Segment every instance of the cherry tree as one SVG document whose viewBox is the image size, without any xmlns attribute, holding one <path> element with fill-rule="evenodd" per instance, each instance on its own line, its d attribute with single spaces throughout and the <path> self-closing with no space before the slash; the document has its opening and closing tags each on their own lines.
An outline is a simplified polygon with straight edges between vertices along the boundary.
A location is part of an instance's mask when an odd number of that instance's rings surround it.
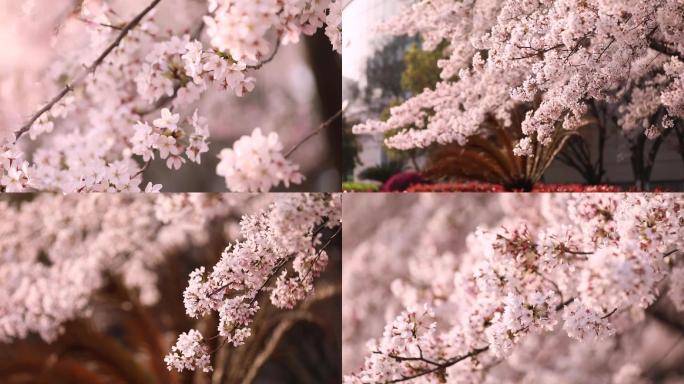
<svg viewBox="0 0 684 384">
<path fill-rule="evenodd" d="M 359 134 L 399 130 L 385 141 L 389 147 L 404 150 L 451 143 L 466 144 L 469 138 L 482 133 L 488 119 L 494 118 L 504 125 L 522 131 L 514 150 L 517 156 L 533 156 L 538 152 L 537 143 L 544 147 L 555 145 L 557 137 L 587 125 L 595 118 L 592 107 L 598 106 L 613 122 L 631 145 L 635 173 L 646 173 L 664 139 L 674 132 L 683 143 L 684 89 L 682 78 L 684 67 L 684 5 L 676 0 L 633 1 L 629 0 L 611 1 L 490 1 L 419 0 L 380 27 L 381 32 L 395 34 L 420 34 L 427 50 L 437 49 L 443 41 L 448 46 L 440 63 L 441 81 L 432 89 L 427 89 L 391 109 L 391 116 L 385 121 L 372 120 L 353 128 Z M 527 110 L 521 125 L 516 125 L 511 115 L 522 106 Z M 646 140 L 652 141 L 651 154 L 644 155 Z"/>
<path fill-rule="evenodd" d="M 394 202 L 383 197 L 345 196 L 345 219 L 349 229 L 366 222 L 358 241 L 345 247 L 345 264 L 343 306 L 345 383 L 444 382 L 471 383 L 494 382 L 645 383 L 652 379 L 681 380 L 681 372 L 671 368 L 681 363 L 682 349 L 675 355 L 684 327 L 677 312 L 683 310 L 684 293 L 681 289 L 684 218 L 681 194 L 570 194 L 512 195 L 496 197 L 475 195 L 453 199 L 438 195 L 425 195 Z M 379 205 L 388 206 L 369 222 L 366 212 Z M 358 357 L 361 350 L 367 351 L 364 358 Z"/>
<path fill-rule="evenodd" d="M 4 34 L 19 32 L 27 36 L 10 51 L 12 78 L 3 80 L 3 96 L 12 100 L 12 107 L 0 108 L 0 189 L 10 192 L 27 190 L 88 191 L 158 191 L 162 185 L 151 183 L 142 186 L 143 173 L 154 159 L 162 159 L 169 170 L 177 170 L 189 162 L 200 164 L 210 145 L 208 115 L 199 102 L 204 95 L 220 95 L 227 101 L 231 95 L 242 97 L 257 87 L 255 74 L 276 57 L 281 46 L 297 43 L 303 35 L 311 35 L 321 28 L 330 39 L 332 49 L 339 51 L 341 36 L 341 6 L 337 0 L 242 1 L 230 0 L 189 1 L 185 0 L 154 0 L 143 4 L 94 0 L 69 0 L 51 1 L 27 0 L 2 5 Z M 226 186 L 232 191 L 266 191 L 280 184 L 300 183 L 303 179 L 298 165 L 292 162 L 279 134 L 273 131 L 264 136 L 260 127 L 222 151 L 216 173 L 226 178 Z M 170 25 L 155 14 L 165 3 L 188 14 Z M 22 50 L 37 57 L 24 69 Z M 317 133 L 331 125 L 331 121 L 318 128 Z M 49 46 L 43 46 L 47 36 L 51 38 Z"/>
<path fill-rule="evenodd" d="M 330 328 L 322 318 L 339 309 L 339 256 L 331 260 L 332 272 L 324 276 L 329 263 L 328 251 L 339 246 L 332 243 L 340 237 L 340 196 L 325 194 L 222 194 L 139 194 L 39 195 L 0 202 L 0 209 L 4 219 L 0 229 L 0 367 L 0 376 L 9 380 L 16 375 L 32 375 L 38 381 L 44 372 L 53 372 L 61 383 L 67 374 L 76 382 L 98 383 L 122 380 L 133 383 L 177 383 L 211 370 L 211 363 L 240 366 L 227 372 L 221 367 L 210 375 L 224 382 L 252 382 L 296 326 L 306 325 L 310 331 Z M 217 327 L 217 336 L 202 338 L 208 327 Z M 170 368 L 199 368 L 199 372 L 171 372 Z M 216 264 L 206 277 L 202 266 Z M 330 342 L 320 336 L 316 343 Z M 175 347 L 169 345 L 180 334 Z M 339 356 L 331 362 L 339 365 Z M 187 271 L 197 267 L 188 277 Z"/>
</svg>

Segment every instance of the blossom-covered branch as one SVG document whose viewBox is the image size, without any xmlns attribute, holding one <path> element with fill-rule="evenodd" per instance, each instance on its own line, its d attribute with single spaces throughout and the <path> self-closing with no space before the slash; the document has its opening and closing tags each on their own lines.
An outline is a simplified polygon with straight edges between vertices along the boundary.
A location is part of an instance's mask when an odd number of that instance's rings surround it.
<svg viewBox="0 0 684 384">
<path fill-rule="evenodd" d="M 362 369 L 344 378 L 347 383 L 385 383 L 404 382 L 429 383 L 438 381 L 493 382 L 504 380 L 507 369 L 490 373 L 485 367 L 504 362 L 509 370 L 521 367 L 528 372 L 536 364 L 549 370 L 542 357 L 525 357 L 546 339 L 551 344 L 566 345 L 576 340 L 597 349 L 600 342 L 609 345 L 613 335 L 623 335 L 643 323 L 645 311 L 658 299 L 664 282 L 669 282 L 668 297 L 677 310 L 684 308 L 684 292 L 681 288 L 684 222 L 684 201 L 679 194 L 595 194 L 557 195 L 543 197 L 508 196 L 501 198 L 506 214 L 502 216 L 495 205 L 482 214 L 487 224 L 469 234 L 460 250 L 448 248 L 454 233 L 439 216 L 426 225 L 410 214 L 412 225 L 430 229 L 417 240 L 409 238 L 389 249 L 392 261 L 407 248 L 420 254 L 407 256 L 408 274 L 398 279 L 387 275 L 390 292 L 404 309 L 385 326 L 382 336 L 371 339 Z M 354 281 L 343 281 L 350 291 L 343 304 L 350 307 L 344 321 L 355 325 L 374 308 L 365 296 L 376 287 L 356 288 L 368 284 L 376 267 L 384 277 L 388 267 L 378 261 L 384 248 L 365 244 L 358 247 L 359 256 L 346 257 L 347 268 L 359 274 Z M 455 213 L 448 206 L 442 217 L 452 220 Z M 554 367 L 554 377 L 564 377 L 564 368 Z M 468 215 L 457 209 L 462 225 L 466 225 Z M 444 209 L 442 200 L 432 197 L 434 206 Z M 382 302 L 388 305 L 387 295 L 380 295 Z M 391 228 L 406 228 L 399 221 Z M 570 365 L 567 375 L 575 372 Z M 446 224 L 443 236 L 439 231 Z M 465 201 L 459 205 L 473 204 Z"/>
<path fill-rule="evenodd" d="M 44 106 L 31 117 L 30 120 L 15 133 L 15 139 L 17 140 L 30 129 L 34 122 L 40 118 L 45 113 L 51 110 L 53 106 L 69 93 L 73 91 L 76 86 L 84 80 L 86 76 L 94 73 L 98 66 L 102 64 L 107 56 L 121 43 L 131 29 L 135 28 L 145 16 L 149 13 L 159 4 L 161 0 L 154 0 L 145 8 L 139 14 L 123 27 L 114 29 L 121 31 L 116 38 L 91 64 L 87 66 L 85 72 L 73 81 L 66 84 L 63 89 Z M 99 25 L 106 25 L 102 23 Z"/>
<path fill-rule="evenodd" d="M 311 35 L 323 27 L 335 50 L 339 51 L 341 9 L 339 0 L 269 1 L 258 3 L 242 1 L 220 0 L 203 4 L 187 1 L 188 14 L 198 14 L 203 6 L 201 24 L 194 19 L 167 29 L 154 15 L 162 1 L 156 0 L 126 22 L 120 22 L 122 10 L 114 11 L 107 2 L 86 2 L 62 22 L 69 27 L 56 28 L 54 40 L 63 44 L 80 41 L 60 31 L 78 29 L 86 41 L 65 55 L 56 53 L 41 76 L 46 90 L 57 88 L 56 94 L 18 130 L 0 134 L 0 190 L 11 192 L 30 190 L 55 190 L 65 192 L 116 191 L 141 191 L 143 164 L 160 157 L 170 170 L 179 170 L 187 161 L 200 164 L 202 156 L 209 150 L 210 122 L 199 103 L 203 95 L 226 93 L 241 97 L 255 90 L 257 71 L 276 57 L 281 45 L 297 43 L 302 35 Z M 302 181 L 294 164 L 284 175 L 282 167 L 269 163 L 260 168 L 263 179 L 275 178 L 286 183 Z M 27 157 L 25 144 L 17 139 L 27 137 L 38 142 Z M 249 191 L 270 189 L 270 183 L 263 182 Z M 271 150 L 277 146 L 277 139 L 271 139 Z M 161 185 L 150 184 L 150 189 L 159 190 Z M 255 130 L 252 137 L 264 136 Z"/>
<path fill-rule="evenodd" d="M 186 311 L 189 316 L 195 318 L 217 313 L 219 319 L 218 336 L 224 338 L 218 347 L 229 343 L 236 347 L 242 345 L 251 334 L 251 324 L 255 315 L 260 309 L 260 296 L 269 289 L 271 303 L 278 308 L 291 309 L 311 295 L 314 289 L 314 281 L 326 267 L 328 258 L 325 249 L 340 232 L 340 228 L 323 244 L 321 237 L 321 227 L 332 229 L 340 226 L 340 195 L 318 194 L 284 196 L 262 212 L 244 217 L 240 223 L 242 239 L 228 246 L 217 263 L 208 275 L 202 266 L 191 273 L 188 286 L 183 295 Z M 170 369 L 212 371 L 209 349 L 202 334 L 194 329 L 180 335 L 177 343 L 165 360 Z M 290 264 L 292 271 L 285 269 Z"/>
<path fill-rule="evenodd" d="M 284 148 L 277 133 L 272 132 L 267 135 L 262 134 L 261 128 L 255 129 L 250 136 L 244 136 L 237 141 L 232 148 L 223 149 L 219 155 L 220 161 L 216 168 L 217 174 L 225 178 L 226 186 L 233 192 L 267 192 L 273 187 L 282 183 L 288 188 L 290 183 L 299 184 L 304 180 L 304 176 L 299 172 L 299 166 L 288 159 L 299 147 L 328 127 L 341 115 L 343 109 L 340 110 L 292 146 L 287 152 L 283 153 Z"/>
</svg>

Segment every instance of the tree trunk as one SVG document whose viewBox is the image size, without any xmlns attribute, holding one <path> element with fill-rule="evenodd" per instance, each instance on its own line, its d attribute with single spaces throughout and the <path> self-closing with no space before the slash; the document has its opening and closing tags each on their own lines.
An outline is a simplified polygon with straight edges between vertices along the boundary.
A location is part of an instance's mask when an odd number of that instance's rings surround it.
<svg viewBox="0 0 684 384">
<path fill-rule="evenodd" d="M 315 81 L 320 102 L 320 108 L 323 121 L 332 116 L 340 110 L 342 103 L 341 56 L 332 50 L 332 45 L 322 29 L 314 35 L 305 39 L 306 47 Z M 332 125 L 324 131 L 328 146 L 328 156 L 321 168 L 333 167 L 337 171 L 336 192 L 340 189 L 341 182 L 342 158 L 341 150 L 342 120 L 341 118 L 334 121 Z"/>
</svg>

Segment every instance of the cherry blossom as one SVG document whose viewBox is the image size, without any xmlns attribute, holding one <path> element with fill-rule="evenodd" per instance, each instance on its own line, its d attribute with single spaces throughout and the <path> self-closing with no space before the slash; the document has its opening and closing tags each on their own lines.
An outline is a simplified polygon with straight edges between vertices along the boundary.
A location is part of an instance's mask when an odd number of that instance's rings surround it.
<svg viewBox="0 0 684 384">
<path fill-rule="evenodd" d="M 288 195 L 278 199 L 261 212 L 243 217 L 240 223 L 240 239 L 228 246 L 209 273 L 203 266 L 190 273 L 188 285 L 183 294 L 183 299 L 188 316 L 196 318 L 216 312 L 219 318 L 217 334 L 224 339 L 221 345 L 228 343 L 236 347 L 244 344 L 251 334 L 251 326 L 254 317 L 264 303 L 260 298 L 270 290 L 270 303 L 279 308 L 290 309 L 310 296 L 314 290 L 314 281 L 327 266 L 327 256 L 325 248 L 339 231 L 341 197 L 337 195 L 319 194 Z M 197 347 L 194 342 L 201 342 L 201 338 L 195 337 L 189 349 L 186 336 L 182 335 L 166 360 L 169 369 L 183 370 L 206 367 L 204 360 L 196 361 Z M 337 228 L 337 232 L 324 242 L 322 231 L 326 228 L 330 230 Z M 189 354 L 180 354 L 176 352 L 188 350 Z"/>
<path fill-rule="evenodd" d="M 0 109 L 0 153 L 18 154 L 17 164 L 0 167 L 0 189 L 4 191 L 41 190 L 68 192 L 110 191 L 129 192 L 142 190 L 143 174 L 153 159 L 163 159 L 170 170 L 178 170 L 188 162 L 199 163 L 211 144 L 209 140 L 210 126 L 199 105 L 203 95 L 231 95 L 241 97 L 255 90 L 257 72 L 277 54 L 278 47 L 297 42 L 302 34 L 313 35 L 317 30 L 326 28 L 331 39 L 340 40 L 339 1 L 300 0 L 247 2 L 228 0 L 204 2 L 183 1 L 175 6 L 187 10 L 187 16 L 171 22 L 156 14 L 165 4 L 159 0 L 129 5 L 90 1 L 74 9 L 63 1 L 46 4 L 26 0 L 2 6 L 2 35 L 16 33 L 25 36 L 17 45 L 17 51 L 24 44 L 39 51 L 25 71 L 20 65 L 9 69 L 10 79 L 0 78 L 3 100 L 11 94 L 27 94 L 25 104 Z M 296 180 L 280 173 L 283 167 L 265 168 L 265 179 Z M 20 57 L 13 44 L 10 58 Z M 19 84 L 26 89 L 13 89 Z"/>
<path fill-rule="evenodd" d="M 172 132 L 176 130 L 179 118 L 179 114 L 172 114 L 167 108 L 161 109 L 161 117 L 153 121 L 154 126 L 163 129 L 165 128 Z"/>
<path fill-rule="evenodd" d="M 341 52 L 342 44 L 342 32 L 341 28 L 342 18 L 342 0 L 333 0 L 331 3 L 328 14 L 325 21 L 326 25 L 325 31 L 331 42 L 333 49 L 338 52 Z"/>
<path fill-rule="evenodd" d="M 216 170 L 217 174 L 224 177 L 228 188 L 232 191 L 237 192 L 258 191 L 265 192 L 282 182 L 287 188 L 290 183 L 298 184 L 302 182 L 304 177 L 299 171 L 299 166 L 287 160 L 282 152 L 283 148 L 277 133 L 272 132 L 265 136 L 260 128 L 256 128 L 250 136 L 244 136 L 234 143 L 233 148 L 222 150 L 219 156 L 220 160 Z"/>
<path fill-rule="evenodd" d="M 190 330 L 189 332 L 181 334 L 176 345 L 172 349 L 172 353 L 165 358 L 165 362 L 169 365 L 179 370 L 187 369 L 191 370 L 200 369 L 207 373 L 212 370 L 208 353 L 206 346 L 202 345 L 203 338 L 200 332 L 195 330 Z"/>
<path fill-rule="evenodd" d="M 684 268 L 678 267 L 680 268 L 674 268 L 670 277 L 670 287 L 668 293 L 669 297 L 672 301 L 676 308 L 680 311 L 684 310 Z"/>
<path fill-rule="evenodd" d="M 345 222 L 356 243 L 345 249 L 345 293 L 343 300 L 345 383 L 437 382 L 609 382 L 639 382 L 651 359 L 634 361 L 641 332 L 671 326 L 666 322 L 645 321 L 665 289 L 678 310 L 681 303 L 681 264 L 684 215 L 681 194 L 557 194 L 484 196 L 471 194 L 454 200 L 435 193 L 414 197 L 345 195 Z M 596 358 L 609 349 L 610 359 Z M 361 361 L 358 354 L 365 349 L 367 355 Z"/>
</svg>

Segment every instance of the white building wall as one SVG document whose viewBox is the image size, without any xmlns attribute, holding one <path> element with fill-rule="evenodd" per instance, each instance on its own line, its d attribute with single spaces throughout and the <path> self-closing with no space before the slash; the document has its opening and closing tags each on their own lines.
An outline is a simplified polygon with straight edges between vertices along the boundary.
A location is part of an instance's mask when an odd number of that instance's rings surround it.
<svg viewBox="0 0 684 384">
<path fill-rule="evenodd" d="M 343 38 L 342 46 L 343 52 L 343 60 L 342 71 L 343 77 L 356 81 L 361 89 L 365 88 L 367 81 L 365 74 L 367 59 L 372 56 L 375 50 L 382 46 L 383 42 L 389 41 L 389 37 L 378 36 L 374 29 L 379 23 L 396 14 L 415 0 L 351 0 L 344 3 L 342 22 Z M 381 164 L 383 159 L 382 135 L 359 135 L 360 151 L 359 155 L 360 163 L 355 170 L 355 174 L 368 167 Z"/>
</svg>

